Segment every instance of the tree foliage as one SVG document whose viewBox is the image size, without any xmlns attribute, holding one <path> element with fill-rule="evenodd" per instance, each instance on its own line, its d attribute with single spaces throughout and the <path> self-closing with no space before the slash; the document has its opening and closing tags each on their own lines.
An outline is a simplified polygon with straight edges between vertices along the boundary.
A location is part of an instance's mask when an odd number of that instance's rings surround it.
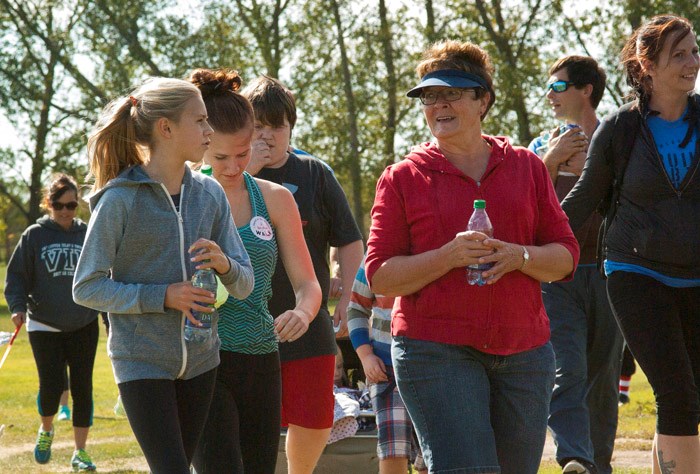
<svg viewBox="0 0 700 474">
<path fill-rule="evenodd" d="M 0 109 L 21 138 L 0 151 L 0 233 L 14 234 L 38 216 L 41 186 L 53 171 L 64 170 L 85 181 L 85 137 L 105 103 L 151 75 L 183 77 L 196 67 L 237 69 L 246 81 L 262 73 L 281 78 L 296 94 L 300 118 L 292 143 L 329 162 L 343 185 L 364 231 L 377 177 L 384 167 L 401 158 L 412 144 L 431 139 L 418 104 L 403 95 L 417 80 L 414 69 L 426 45 L 444 38 L 471 40 L 488 50 L 496 68 L 494 79 L 497 101 L 483 125 L 486 133 L 510 136 L 516 144 L 524 144 L 554 122 L 543 101 L 547 67 L 559 56 L 576 53 L 593 55 L 605 66 L 610 78 L 603 111 L 621 103 L 627 90 L 616 62 L 623 40 L 645 19 L 660 12 L 675 12 L 700 25 L 700 15 L 696 0 L 625 0 L 587 4 L 570 0 L 200 0 L 196 2 L 165 0 L 0 0 Z"/>
</svg>

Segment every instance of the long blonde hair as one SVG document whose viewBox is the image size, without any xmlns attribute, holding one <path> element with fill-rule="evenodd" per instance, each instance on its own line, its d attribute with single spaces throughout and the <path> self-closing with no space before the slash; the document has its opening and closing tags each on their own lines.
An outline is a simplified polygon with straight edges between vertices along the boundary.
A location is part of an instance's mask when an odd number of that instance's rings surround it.
<svg viewBox="0 0 700 474">
<path fill-rule="evenodd" d="M 165 118 L 178 122 L 187 102 L 200 94 L 199 90 L 188 81 L 165 78 L 149 78 L 129 95 L 115 99 L 105 106 L 95 128 L 89 137 L 87 145 L 90 173 L 94 180 L 92 192 L 98 191 L 125 169 L 131 166 L 145 163 L 148 158 L 148 150 L 153 144 L 153 129 L 158 119 Z"/>
</svg>

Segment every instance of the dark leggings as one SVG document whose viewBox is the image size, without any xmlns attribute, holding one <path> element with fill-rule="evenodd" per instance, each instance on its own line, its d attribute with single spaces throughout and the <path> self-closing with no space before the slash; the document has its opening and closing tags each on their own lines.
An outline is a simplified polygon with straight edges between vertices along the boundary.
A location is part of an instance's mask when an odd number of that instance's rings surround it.
<svg viewBox="0 0 700 474">
<path fill-rule="evenodd" d="M 215 369 L 188 380 L 147 379 L 131 381 L 118 384 L 121 399 L 131 427 L 153 474 L 189 474 L 191 462 L 209 410 L 216 377 Z"/>
<path fill-rule="evenodd" d="M 626 272 L 615 272 L 608 277 L 607 286 L 611 305 L 631 352 L 646 375 L 655 393 L 657 408 L 657 430 L 659 434 L 679 436 L 697 436 L 700 419 L 700 397 L 698 393 L 698 383 L 700 379 L 700 287 L 688 288 L 675 288 L 667 286 L 647 276 Z"/>
<path fill-rule="evenodd" d="M 193 464 L 198 474 L 209 474 L 228 473 L 271 474 L 275 472 L 280 434 L 281 377 L 279 356 L 277 352 L 264 355 L 251 355 L 221 351 L 221 363 L 219 367 L 214 397 L 206 426 L 196 453 Z"/>
<path fill-rule="evenodd" d="M 92 389 L 92 376 L 99 335 L 97 319 L 77 331 L 63 332 L 33 331 L 29 332 L 29 340 L 37 367 L 40 387 L 37 402 L 39 414 L 46 417 L 55 415 L 58 411 L 60 398 L 65 388 L 66 378 L 66 364 L 69 368 L 70 389 L 73 400 L 73 412 L 72 421 L 74 427 L 90 427 L 92 423 L 93 408 Z"/>
</svg>

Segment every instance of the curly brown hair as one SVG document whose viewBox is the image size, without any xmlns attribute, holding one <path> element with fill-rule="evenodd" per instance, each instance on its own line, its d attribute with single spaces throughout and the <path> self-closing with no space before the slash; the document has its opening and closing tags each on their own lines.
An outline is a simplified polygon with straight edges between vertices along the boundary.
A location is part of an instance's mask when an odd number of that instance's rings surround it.
<svg viewBox="0 0 700 474">
<path fill-rule="evenodd" d="M 476 98 L 481 98 L 487 91 L 490 95 L 490 101 L 481 117 L 482 121 L 495 101 L 495 94 L 492 77 L 494 69 L 490 56 L 486 51 L 477 45 L 469 42 L 461 42 L 453 40 L 443 40 L 433 44 L 423 52 L 422 59 L 416 68 L 417 74 L 422 77 L 429 73 L 440 70 L 449 69 L 461 70 L 478 76 L 486 82 L 489 90 L 475 89 Z"/>
</svg>

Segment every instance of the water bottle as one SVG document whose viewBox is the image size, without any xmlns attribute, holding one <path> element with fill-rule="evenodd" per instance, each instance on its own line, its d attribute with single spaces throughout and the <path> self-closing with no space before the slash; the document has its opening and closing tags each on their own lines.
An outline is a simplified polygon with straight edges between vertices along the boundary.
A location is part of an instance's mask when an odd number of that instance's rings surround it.
<svg viewBox="0 0 700 474">
<path fill-rule="evenodd" d="M 216 309 L 211 313 L 196 311 L 192 311 L 194 318 L 202 324 L 201 326 L 194 326 L 188 318 L 185 322 L 185 331 L 184 336 L 186 341 L 193 343 L 205 343 L 212 335 L 212 322 Z M 202 288 L 214 294 L 217 292 L 217 278 L 213 269 L 209 268 L 196 270 L 191 280 L 193 287 Z M 208 306 L 214 309 L 214 305 L 210 305 L 199 303 L 201 305 Z"/>
<path fill-rule="evenodd" d="M 485 209 L 486 205 L 485 200 L 475 200 L 473 205 L 474 209 L 468 223 L 467 230 L 480 232 L 490 237 L 493 237 L 493 228 Z M 484 286 L 486 282 L 482 277 L 481 273 L 491 268 L 494 263 L 486 263 L 482 264 L 475 264 L 467 266 L 467 280 L 470 285 Z"/>
<path fill-rule="evenodd" d="M 194 318 L 202 324 L 201 326 L 194 326 L 188 318 L 185 322 L 185 331 L 184 336 L 186 341 L 193 343 L 204 343 L 212 336 L 212 321 L 216 310 L 211 313 L 192 311 Z M 193 287 L 202 288 L 216 295 L 217 293 L 218 282 L 214 270 L 210 268 L 198 269 L 193 275 L 191 280 Z M 212 166 L 208 164 L 203 164 L 200 169 L 201 173 L 208 176 L 212 176 Z M 198 304 L 214 308 L 214 305 L 207 305 L 200 303 Z"/>
<path fill-rule="evenodd" d="M 536 147 L 534 151 L 538 156 L 543 157 L 548 150 L 548 142 L 551 138 L 551 134 L 547 131 L 541 133 L 540 146 Z M 562 124 L 559 128 L 559 137 L 563 134 L 569 129 L 579 127 L 579 125 L 575 124 Z M 562 171 L 558 171 L 558 176 L 576 176 L 574 173 Z M 584 132 L 578 132 L 582 134 Z"/>
<path fill-rule="evenodd" d="M 576 124 L 562 124 L 560 127 L 560 136 L 564 133 L 569 129 L 570 129 L 578 127 L 580 126 Z M 558 175 L 561 176 L 577 176 L 573 173 L 563 171 L 558 171 Z M 583 132 L 578 132 L 579 134 L 583 134 Z"/>
</svg>

